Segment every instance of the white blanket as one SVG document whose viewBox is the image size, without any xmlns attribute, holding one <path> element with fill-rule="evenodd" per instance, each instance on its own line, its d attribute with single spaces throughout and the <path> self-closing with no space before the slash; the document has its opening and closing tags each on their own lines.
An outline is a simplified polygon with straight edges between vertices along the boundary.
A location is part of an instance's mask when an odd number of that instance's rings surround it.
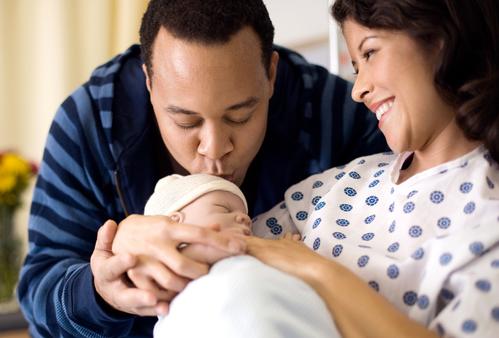
<svg viewBox="0 0 499 338">
<path fill-rule="evenodd" d="M 277 337 L 293 338 L 304 337 L 329 338 L 340 337 L 329 312 L 324 302 L 311 287 L 299 279 L 270 267 L 249 256 L 239 256 L 222 260 L 212 267 L 209 274 L 190 283 L 182 293 L 177 296 L 171 304 L 170 313 L 166 316 L 159 319 L 154 329 L 154 337 L 210 337 L 225 338 L 244 337 L 259 338 Z"/>
</svg>

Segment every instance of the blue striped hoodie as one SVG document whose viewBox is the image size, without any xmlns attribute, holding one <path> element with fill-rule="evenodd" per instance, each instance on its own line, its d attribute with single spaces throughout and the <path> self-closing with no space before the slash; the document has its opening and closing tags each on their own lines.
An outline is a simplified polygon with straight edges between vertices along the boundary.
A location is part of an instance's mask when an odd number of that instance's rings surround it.
<svg viewBox="0 0 499 338">
<path fill-rule="evenodd" d="M 21 271 L 18 294 L 22 310 L 30 325 L 30 333 L 34 337 L 151 337 L 155 318 L 139 317 L 114 310 L 102 300 L 95 290 L 89 262 L 95 243 L 98 228 L 108 219 L 120 221 L 129 214 L 142 212 L 147 198 L 152 192 L 156 181 L 161 177 L 172 172 L 154 117 L 141 67 L 140 48 L 135 45 L 92 72 L 90 80 L 78 88 L 62 103 L 55 116 L 48 135 L 31 208 L 29 223 L 29 251 Z M 248 199 L 251 214 L 255 215 L 268 209 L 280 201 L 286 188 L 312 174 L 346 162 L 359 156 L 386 150 L 386 143 L 378 130 L 376 118 L 362 106 L 354 103 L 350 98 L 351 84 L 329 73 L 323 68 L 308 63 L 298 54 L 280 47 L 275 47 L 280 57 L 274 94 L 269 104 L 268 127 L 263 145 L 249 169 L 242 188 Z"/>
</svg>

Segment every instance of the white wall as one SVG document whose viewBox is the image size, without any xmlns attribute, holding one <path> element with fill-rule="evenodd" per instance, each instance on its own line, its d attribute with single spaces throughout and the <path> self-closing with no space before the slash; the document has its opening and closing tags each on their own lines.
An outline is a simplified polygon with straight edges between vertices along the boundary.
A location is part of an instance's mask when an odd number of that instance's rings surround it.
<svg viewBox="0 0 499 338">
<path fill-rule="evenodd" d="M 351 64 L 351 60 L 347 50 L 346 44 L 340 29 L 336 22 L 330 17 L 329 23 L 330 27 L 329 31 L 330 49 L 330 71 L 348 80 L 353 81 L 354 79 L 353 68 Z M 335 0 L 329 0 L 329 5 L 330 7 Z"/>
<path fill-rule="evenodd" d="M 329 25 L 328 0 L 264 0 L 275 28 L 275 42 L 283 46 L 296 50 L 302 54 L 311 62 L 322 65 L 329 69 L 330 62 L 329 49 Z"/>
</svg>

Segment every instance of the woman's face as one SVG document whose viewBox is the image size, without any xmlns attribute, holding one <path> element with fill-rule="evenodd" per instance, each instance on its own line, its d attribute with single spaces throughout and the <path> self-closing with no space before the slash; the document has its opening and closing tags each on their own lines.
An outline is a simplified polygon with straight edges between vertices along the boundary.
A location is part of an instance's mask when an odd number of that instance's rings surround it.
<svg viewBox="0 0 499 338">
<path fill-rule="evenodd" d="M 412 150 L 421 150 L 436 140 L 449 125 L 453 124 L 454 110 L 444 102 L 438 93 L 434 84 L 434 70 L 437 59 L 437 48 L 432 52 L 424 49 L 405 33 L 401 32 L 367 28 L 351 20 L 347 20 L 342 27 L 354 68 L 357 74 L 352 92 L 352 96 L 355 101 L 364 103 L 377 117 L 379 121 L 379 127 L 385 136 L 391 149 L 397 152 Z"/>
</svg>

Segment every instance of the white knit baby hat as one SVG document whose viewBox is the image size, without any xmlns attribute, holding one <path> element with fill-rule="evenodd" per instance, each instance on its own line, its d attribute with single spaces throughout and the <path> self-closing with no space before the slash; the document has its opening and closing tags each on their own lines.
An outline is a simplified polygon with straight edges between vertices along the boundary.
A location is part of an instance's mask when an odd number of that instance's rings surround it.
<svg viewBox="0 0 499 338">
<path fill-rule="evenodd" d="M 230 192 L 241 198 L 245 205 L 246 213 L 248 209 L 246 200 L 241 190 L 233 183 L 223 178 L 207 174 L 194 174 L 185 176 L 174 174 L 160 179 L 156 184 L 154 192 L 150 197 L 145 206 L 144 215 L 166 215 L 175 211 L 178 211 L 199 197 L 209 192 L 221 190 Z"/>
</svg>

